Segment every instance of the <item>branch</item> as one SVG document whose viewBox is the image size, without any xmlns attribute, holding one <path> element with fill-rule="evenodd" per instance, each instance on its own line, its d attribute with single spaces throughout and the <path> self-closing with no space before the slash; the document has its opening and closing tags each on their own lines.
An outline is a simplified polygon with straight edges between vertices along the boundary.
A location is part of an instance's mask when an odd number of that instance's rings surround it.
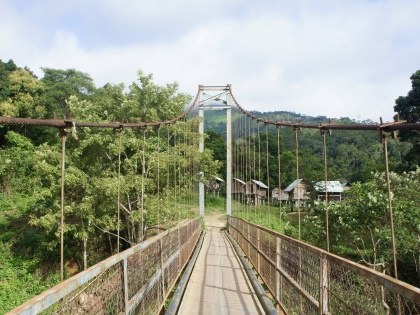
<svg viewBox="0 0 420 315">
<path fill-rule="evenodd" d="M 100 230 L 105 233 L 107 233 L 116 237 L 117 237 L 119 236 L 113 233 L 103 229 L 96 225 L 95 223 L 91 222 L 91 224 Z M 136 245 L 136 244 L 131 242 L 120 236 L 120 240 L 121 239 L 127 242 L 128 243 L 132 246 Z"/>
<path fill-rule="evenodd" d="M 127 213 L 131 215 L 131 213 L 121 202 L 120 205 Z"/>
<path fill-rule="evenodd" d="M 107 158 L 112 162 L 112 157 L 106 152 L 104 153 Z"/>
</svg>

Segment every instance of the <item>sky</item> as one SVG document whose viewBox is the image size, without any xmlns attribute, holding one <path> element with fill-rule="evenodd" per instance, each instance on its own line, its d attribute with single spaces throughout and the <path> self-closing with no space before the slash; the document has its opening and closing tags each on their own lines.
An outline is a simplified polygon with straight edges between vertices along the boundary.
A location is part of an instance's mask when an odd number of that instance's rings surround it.
<svg viewBox="0 0 420 315">
<path fill-rule="evenodd" d="M 306 115 L 334 118 L 347 117 L 357 120 L 393 121 L 395 98 L 406 95 L 411 88 L 410 76 L 420 68 L 420 1 L 414 0 L 220 0 L 205 1 L 191 0 L 0 0 L 0 58 L 4 63 L 11 59 L 20 67 L 28 66 L 38 77 L 44 76 L 41 67 L 60 69 L 74 69 L 90 74 L 98 88 L 107 83 L 124 83 L 128 86 L 137 79 L 137 70 L 153 74 L 154 81 L 159 84 L 178 82 L 180 92 L 196 95 L 199 84 L 210 85 L 232 85 L 233 95 L 244 109 L 262 111 L 289 111 Z"/>
</svg>

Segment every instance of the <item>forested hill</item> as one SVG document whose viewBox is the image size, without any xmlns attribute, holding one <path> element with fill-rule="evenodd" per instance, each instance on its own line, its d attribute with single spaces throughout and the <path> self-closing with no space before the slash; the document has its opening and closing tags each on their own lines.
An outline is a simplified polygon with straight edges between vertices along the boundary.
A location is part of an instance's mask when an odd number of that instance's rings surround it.
<svg viewBox="0 0 420 315">
<path fill-rule="evenodd" d="M 226 114 L 222 111 L 206 111 L 205 115 L 206 137 L 204 153 L 198 150 L 198 134 L 188 132 L 197 128 L 198 119 L 187 120 L 183 129 L 171 124 L 166 128 L 141 130 L 126 128 L 121 139 L 113 129 L 77 128 L 77 137 L 67 136 L 65 162 L 65 210 L 66 214 L 65 247 L 66 277 L 77 271 L 88 267 L 116 252 L 119 245 L 122 250 L 144 239 L 146 228 L 157 224 L 158 218 L 162 218 L 166 229 L 191 214 L 196 215 L 193 208 L 179 207 L 184 213 L 173 212 L 174 206 L 179 201 L 175 192 L 179 193 L 184 185 L 172 185 L 180 176 L 168 177 L 173 169 L 176 155 L 180 165 L 187 165 L 185 159 L 196 162 L 204 168 L 204 178 L 191 167 L 193 175 L 207 180 L 215 174 L 225 178 L 226 144 L 224 137 L 226 126 Z M 37 126 L 0 125 L 0 314 L 4 313 L 59 281 L 60 241 L 59 225 L 61 212 L 59 198 L 61 191 L 61 156 L 62 148 L 60 134 L 56 129 Z M 65 118 L 71 115 L 74 120 L 89 122 L 133 122 L 162 121 L 180 116 L 193 97 L 179 91 L 177 82 L 161 86 L 153 82 L 153 75 L 138 71 L 136 81 L 127 86 L 123 83 L 109 83 L 97 88 L 90 75 L 73 69 L 42 68 L 44 75 L 38 79 L 27 67 L 19 67 L 11 60 L 4 62 L 0 61 L 0 116 L 39 119 Z M 343 222 L 342 215 L 360 213 L 356 219 L 349 217 L 351 224 L 336 232 L 336 236 L 352 236 L 353 231 L 361 227 L 363 232 L 386 233 L 387 226 L 381 221 L 368 231 L 360 221 L 366 217 L 370 221 L 387 215 L 377 215 L 378 206 L 385 214 L 387 204 L 382 186 L 374 184 L 373 172 L 384 170 L 383 149 L 376 131 L 336 131 L 327 137 L 328 180 L 363 182 L 352 186 L 360 188 L 362 206 L 343 208 L 335 222 Z M 418 229 L 420 222 L 418 207 L 418 170 L 409 174 L 402 171 L 416 169 L 420 163 L 420 140 L 417 132 L 401 132 L 399 139 L 389 141 L 389 153 L 390 169 L 403 179 L 397 187 L 394 201 L 401 234 L 401 258 L 408 269 L 405 279 L 418 279 Z M 279 149 L 276 129 L 271 125 L 266 142 L 265 125 L 247 121 L 252 133 L 239 132 L 244 121 L 243 116 L 233 112 L 233 137 L 261 138 L 260 146 L 254 146 L 258 162 L 253 161 L 254 178 L 270 184 L 270 188 L 278 184 L 278 148 L 280 151 L 282 189 L 296 179 L 296 144 L 294 131 L 289 127 L 279 128 L 281 139 Z M 303 129 L 299 131 L 299 176 L 309 182 L 324 180 L 323 142 L 318 129 Z M 403 119 L 419 123 L 420 70 L 412 76 L 413 91 L 397 100 L 395 108 Z M 251 112 L 258 116 L 272 120 L 313 123 L 328 122 L 327 117 L 312 117 L 285 111 L 267 113 Z M 116 222 L 116 198 L 118 189 L 121 193 L 121 225 Z M 347 117 L 332 122 L 349 124 L 357 122 Z M 380 256 L 388 259 L 385 266 L 390 266 L 388 245 Z M 117 184 L 120 155 L 121 159 L 121 186 Z M 364 245 L 370 242 L 370 233 L 363 236 Z M 344 244 L 352 244 L 361 237 L 357 236 Z M 121 243 L 115 238 L 119 226 Z M 375 195 L 365 194 L 377 188 Z M 342 245 L 337 241 L 337 254 Z M 390 240 L 380 234 L 378 239 Z M 325 225 L 310 224 L 315 228 Z M 265 173 L 269 163 L 270 174 Z M 162 192 L 167 195 L 163 198 L 159 197 Z M 167 137 L 170 141 L 159 142 Z M 239 152 L 234 146 L 234 155 Z M 309 241 L 317 239 L 311 235 Z M 191 140 L 183 143 L 182 138 Z"/>
<path fill-rule="evenodd" d="M 288 111 L 283 111 L 261 112 L 253 110 L 248 111 L 255 116 L 274 121 L 297 122 L 307 123 L 314 124 L 327 123 L 331 120 L 332 123 L 341 124 L 375 124 L 375 121 L 368 120 L 360 121 L 346 117 L 338 118 L 340 119 L 335 118 L 331 119 L 325 116 L 315 116 L 317 117 L 297 113 Z M 226 134 L 226 116 L 223 110 L 219 111 L 209 111 L 205 113 L 206 122 L 205 127 L 206 130 L 212 130 L 222 134 Z M 239 116 L 233 115 L 233 120 Z"/>
<path fill-rule="evenodd" d="M 384 170 L 383 157 L 383 148 L 376 131 L 346 130 L 334 130 L 331 135 L 327 137 L 327 148 L 329 171 L 329 179 L 344 182 L 354 182 L 359 181 L 364 182 L 370 179 L 373 172 Z M 301 177 L 308 180 L 319 181 L 324 177 L 323 142 L 319 130 L 302 128 L 299 132 L 299 148 L 300 170 Z M 226 115 L 224 111 L 206 111 L 205 116 L 205 130 L 210 136 L 205 145 L 215 151 L 217 157 L 221 160 L 225 160 L 224 151 L 221 147 L 226 134 Z M 280 128 L 281 142 L 281 151 L 282 177 L 281 181 L 285 187 L 295 179 L 296 175 L 295 165 L 296 153 L 296 143 L 294 131 L 289 127 Z M 283 111 L 261 113 L 256 111 L 251 111 L 253 115 L 274 121 L 297 122 L 317 124 L 330 122 L 328 118 L 324 116 L 314 117 Z M 412 167 L 410 162 L 403 158 L 412 147 L 408 142 L 392 141 L 390 145 L 390 163 L 392 171 L 400 171 Z M 275 126 L 269 126 L 269 162 L 274 168 L 277 163 L 277 134 Z M 251 137 L 259 132 L 262 134 L 262 165 L 265 165 L 265 125 L 254 121 L 247 127 Z M 371 124 L 375 123 L 371 121 L 358 122 L 349 118 L 331 119 L 331 123 L 342 124 L 362 123 Z M 234 129 L 232 136 L 236 137 L 235 126 L 242 124 L 243 115 L 233 113 L 232 117 Z M 275 172 L 270 175 L 270 182 L 279 182 Z M 263 169 L 261 178 L 265 178 Z"/>
</svg>

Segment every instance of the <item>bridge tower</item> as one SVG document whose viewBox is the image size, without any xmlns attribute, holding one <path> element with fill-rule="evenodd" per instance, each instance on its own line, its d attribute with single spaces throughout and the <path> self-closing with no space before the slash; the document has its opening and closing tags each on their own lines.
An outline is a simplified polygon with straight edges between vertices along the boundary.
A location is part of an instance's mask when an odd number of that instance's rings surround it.
<svg viewBox="0 0 420 315">
<path fill-rule="evenodd" d="M 198 110 L 200 119 L 199 130 L 200 139 L 199 144 L 199 151 L 204 152 L 204 110 L 226 110 L 227 117 L 226 120 L 226 139 L 227 143 L 226 180 L 226 207 L 227 215 L 231 215 L 231 195 L 232 173 L 232 140 L 231 117 L 231 108 L 232 102 L 231 85 L 229 84 L 225 86 L 208 86 L 200 85 L 199 88 Z M 199 202 L 200 216 L 204 218 L 204 184 L 201 180 L 199 183 Z"/>
</svg>

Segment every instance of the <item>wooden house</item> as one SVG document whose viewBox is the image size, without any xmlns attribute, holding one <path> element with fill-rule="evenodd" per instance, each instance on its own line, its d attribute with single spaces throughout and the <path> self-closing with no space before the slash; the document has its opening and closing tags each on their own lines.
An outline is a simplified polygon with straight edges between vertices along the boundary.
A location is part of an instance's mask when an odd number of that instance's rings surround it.
<svg viewBox="0 0 420 315">
<path fill-rule="evenodd" d="M 288 201 L 289 197 L 289 194 L 282 189 L 280 189 L 277 187 L 271 191 L 271 196 L 273 203 L 274 201 L 283 202 Z"/>
<path fill-rule="evenodd" d="M 260 205 L 265 203 L 265 199 L 268 195 L 268 188 L 266 185 L 259 181 L 251 179 L 251 180 L 246 183 L 245 187 L 245 192 L 247 200 L 247 204 L 256 205 Z"/>
<path fill-rule="evenodd" d="M 346 183 L 342 183 L 341 185 L 343 188 L 343 193 L 350 190 L 352 186 L 352 184 L 348 182 L 344 182 Z M 347 194 L 343 194 L 342 197 L 342 199 L 345 199 L 351 197 Z"/>
<path fill-rule="evenodd" d="M 245 188 L 246 184 L 245 182 L 237 178 L 233 178 L 232 180 L 231 191 L 232 196 L 234 200 L 243 201 L 244 201 Z"/>
<path fill-rule="evenodd" d="M 310 197 L 308 189 L 308 183 L 303 179 L 298 179 L 300 180 L 296 180 L 292 183 L 285 189 L 284 188 L 284 192 L 288 193 L 288 201 L 291 205 L 292 209 L 294 207 L 303 207 L 308 206 L 310 199 Z M 299 200 L 299 205 L 298 203 Z"/>
<path fill-rule="evenodd" d="M 352 185 L 352 184 L 348 182 L 344 182 L 346 183 L 342 183 L 341 185 L 343 188 L 343 192 L 346 191 L 350 190 Z"/>
<path fill-rule="evenodd" d="M 328 200 L 333 201 L 331 200 L 340 201 L 342 200 L 342 193 L 344 189 L 342 185 L 339 181 L 327 181 L 327 186 L 326 184 L 327 189 L 325 189 L 325 181 L 321 181 L 314 184 L 314 188 L 317 193 L 317 199 L 320 200 L 325 200 L 325 192 L 327 192 Z"/>
<path fill-rule="evenodd" d="M 222 182 L 223 184 L 224 180 L 216 176 L 213 176 L 213 178 L 209 180 L 208 184 L 205 187 L 206 192 L 212 193 L 214 197 L 217 192 L 217 196 L 218 198 L 220 193 Z"/>
</svg>

